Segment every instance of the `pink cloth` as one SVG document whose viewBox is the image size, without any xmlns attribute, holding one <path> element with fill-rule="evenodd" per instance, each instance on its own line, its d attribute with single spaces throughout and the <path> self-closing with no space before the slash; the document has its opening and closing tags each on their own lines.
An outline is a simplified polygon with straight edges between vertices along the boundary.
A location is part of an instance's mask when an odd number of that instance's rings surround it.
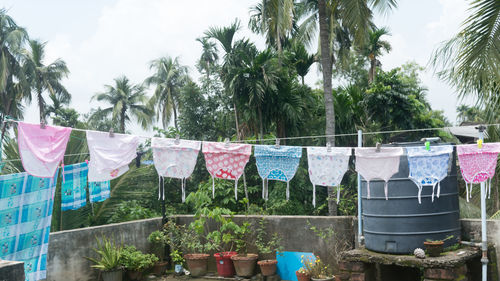
<svg viewBox="0 0 500 281">
<path fill-rule="evenodd" d="M 462 145 L 457 145 L 457 152 L 460 165 L 460 169 L 463 177 L 466 183 L 467 201 L 470 199 L 470 189 L 472 188 L 472 184 L 484 182 L 488 180 L 488 196 L 490 195 L 491 189 L 491 178 L 494 176 L 497 162 L 497 157 L 500 152 L 500 143 L 485 143 L 482 148 L 478 148 L 478 144 Z"/>
<path fill-rule="evenodd" d="M 67 127 L 49 126 L 47 124 L 43 130 L 39 124 L 31 124 L 22 122 L 18 122 L 18 136 L 19 152 L 23 166 L 27 173 L 33 176 L 43 178 L 50 178 L 54 176 L 61 161 L 63 161 L 65 151 L 72 129 Z"/>
<path fill-rule="evenodd" d="M 237 200 L 237 182 L 243 173 L 245 166 L 248 161 L 251 154 L 252 146 L 248 144 L 229 144 L 214 142 L 203 142 L 202 151 L 204 155 L 207 169 L 213 178 L 217 178 L 235 180 L 235 197 Z M 212 192 L 214 198 L 215 191 L 214 180 Z"/>
</svg>

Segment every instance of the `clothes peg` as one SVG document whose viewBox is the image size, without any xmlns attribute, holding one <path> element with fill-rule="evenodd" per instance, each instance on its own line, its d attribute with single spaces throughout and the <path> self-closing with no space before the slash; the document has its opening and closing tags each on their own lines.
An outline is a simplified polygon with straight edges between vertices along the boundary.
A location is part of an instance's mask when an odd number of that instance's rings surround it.
<svg viewBox="0 0 500 281">
<path fill-rule="evenodd" d="M 112 127 L 109 132 L 109 136 L 110 138 L 114 137 L 114 131 Z"/>
<path fill-rule="evenodd" d="M 180 136 L 181 135 L 177 134 L 175 136 L 175 143 L 177 146 L 180 142 Z"/>
<path fill-rule="evenodd" d="M 483 148 L 483 140 L 482 139 L 478 139 L 477 142 L 478 148 L 481 149 Z"/>
<path fill-rule="evenodd" d="M 329 142 L 326 143 L 327 148 L 327 152 L 331 152 L 331 143 Z"/>
<path fill-rule="evenodd" d="M 45 120 L 41 120 L 40 123 L 40 127 L 41 129 L 45 129 L 46 127 Z"/>
<path fill-rule="evenodd" d="M 377 142 L 376 145 L 376 152 L 380 152 L 381 150 L 381 143 Z"/>
<path fill-rule="evenodd" d="M 85 159 L 85 162 L 88 166 L 89 160 L 88 159 Z"/>
<path fill-rule="evenodd" d="M 275 148 L 278 149 L 280 148 L 280 139 L 278 138 L 276 138 L 275 143 Z"/>
<path fill-rule="evenodd" d="M 430 143 L 431 142 L 427 141 L 425 143 L 425 149 L 428 151 L 430 151 Z"/>
<path fill-rule="evenodd" d="M 229 138 L 225 138 L 225 142 L 224 140 L 225 144 L 225 148 L 228 148 L 230 143 Z"/>
</svg>

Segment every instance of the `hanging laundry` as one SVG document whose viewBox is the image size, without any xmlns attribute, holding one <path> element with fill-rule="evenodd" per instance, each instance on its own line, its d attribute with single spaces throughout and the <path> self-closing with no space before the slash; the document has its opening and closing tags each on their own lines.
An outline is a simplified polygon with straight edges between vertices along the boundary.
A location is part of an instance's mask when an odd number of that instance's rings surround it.
<svg viewBox="0 0 500 281">
<path fill-rule="evenodd" d="M 457 152 L 460 165 L 460 169 L 464 180 L 466 183 L 467 201 L 469 201 L 472 189 L 472 184 L 487 182 L 487 190 L 488 198 L 490 198 L 491 188 L 491 180 L 495 173 L 497 162 L 498 153 L 500 153 L 500 143 L 484 143 L 480 149 L 477 144 L 463 145 L 457 145 Z"/>
<path fill-rule="evenodd" d="M 453 151 L 453 146 L 449 145 L 444 145 L 440 146 L 431 146 L 429 150 L 422 146 L 418 147 L 406 147 L 409 167 L 409 178 L 417 185 L 418 191 L 418 201 L 421 205 L 421 194 L 423 186 L 432 186 L 432 192 L 431 201 L 434 201 L 435 188 L 437 184 L 437 195 L 438 199 L 440 195 L 440 182 L 447 177 L 450 163 L 450 156 Z"/>
<path fill-rule="evenodd" d="M 267 186 L 268 180 L 277 180 L 287 182 L 286 195 L 286 199 L 289 200 L 289 182 L 295 175 L 302 153 L 302 147 L 286 146 L 260 145 L 254 145 L 254 152 L 258 172 L 263 181 L 263 199 L 268 200 L 268 188 Z"/>
<path fill-rule="evenodd" d="M 376 148 L 355 148 L 356 164 L 356 171 L 367 181 L 367 198 L 370 199 L 370 181 L 376 179 L 380 179 L 384 181 L 384 191 L 386 200 L 388 200 L 388 181 L 399 169 L 400 158 L 403 154 L 403 149 L 399 147 L 382 147 L 378 152 Z"/>
<path fill-rule="evenodd" d="M 34 177 L 25 172 L 23 173 L 4 175 L 0 176 L 0 259 L 7 260 L 24 262 L 25 276 L 25 280 L 35 281 L 46 278 L 46 265 L 53 204 L 53 199 L 55 190 L 57 175 L 57 170 L 53 178 L 44 178 Z"/>
<path fill-rule="evenodd" d="M 86 188 L 87 184 L 88 166 L 86 162 L 70 165 L 66 165 L 62 167 L 63 171 L 62 194 L 61 204 L 61 208 L 63 211 L 68 210 L 76 210 L 86 205 Z"/>
<path fill-rule="evenodd" d="M 352 153 L 352 149 L 344 147 L 333 147 L 329 149 L 325 147 L 307 147 L 308 159 L 308 170 L 310 179 L 313 184 L 313 199 L 312 204 L 316 207 L 316 185 L 327 186 L 331 186 L 332 187 L 337 186 L 337 203 L 339 203 L 340 193 L 340 188 L 339 186 L 345 174 L 348 169 L 349 159 Z"/>
<path fill-rule="evenodd" d="M 207 169 L 212 177 L 213 186 L 212 191 L 213 198 L 215 195 L 215 190 L 214 177 L 224 179 L 235 180 L 235 197 L 237 200 L 237 183 L 242 174 L 251 154 L 252 145 L 246 144 L 236 144 L 212 142 L 203 142 L 202 151 L 204 155 Z"/>
<path fill-rule="evenodd" d="M 92 131 L 87 131 L 87 139 L 90 157 L 88 179 L 91 182 L 98 182 L 111 180 L 120 176 L 129 170 L 128 164 L 137 157 L 137 149 L 139 142 L 139 137 L 135 136 L 115 133 L 112 138 L 109 133 Z"/>
<path fill-rule="evenodd" d="M 41 125 L 18 122 L 18 138 L 19 152 L 23 167 L 27 173 L 35 177 L 52 178 L 56 172 L 59 165 L 63 159 L 66 148 L 72 129 L 66 127 L 50 126 L 46 125 L 42 130 Z"/>
<path fill-rule="evenodd" d="M 154 164 L 159 176 L 181 179 L 182 198 L 182 202 L 185 202 L 185 182 L 187 178 L 191 176 L 195 167 L 199 151 L 201 146 L 201 142 L 197 141 L 156 138 L 152 138 L 151 146 L 153 151 L 153 158 Z M 159 194 L 159 199 L 165 199 L 164 194 Z"/>
<path fill-rule="evenodd" d="M 89 182 L 89 186 L 90 200 L 91 203 L 101 202 L 105 200 L 110 197 L 110 181 L 103 181 L 101 182 Z"/>
</svg>

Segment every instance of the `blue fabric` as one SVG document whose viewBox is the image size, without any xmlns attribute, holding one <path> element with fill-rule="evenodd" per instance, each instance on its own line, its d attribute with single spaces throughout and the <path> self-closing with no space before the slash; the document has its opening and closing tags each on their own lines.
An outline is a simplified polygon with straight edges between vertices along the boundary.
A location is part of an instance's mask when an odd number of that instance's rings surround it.
<svg viewBox="0 0 500 281">
<path fill-rule="evenodd" d="M 450 145 L 444 145 L 442 146 L 432 146 L 429 151 L 424 148 L 426 147 L 410 147 L 406 148 L 409 168 L 409 177 L 417 186 L 419 190 L 418 195 L 419 204 L 421 201 L 421 192 L 423 186 L 433 186 L 432 201 L 434 200 L 434 188 L 437 183 L 438 185 L 437 197 L 439 198 L 440 190 L 439 182 L 448 176 L 448 169 L 450 162 L 450 156 L 453 151 L 453 147 Z"/>
<path fill-rule="evenodd" d="M 12 174 L 0 176 L 0 259 L 16 261 L 23 261 L 25 269 L 25 280 L 38 280 L 46 278 L 46 263 L 53 204 L 53 199 L 58 173 L 52 178 L 39 178 L 31 176 L 26 173 Z"/>
<path fill-rule="evenodd" d="M 297 281 L 296 272 L 298 270 L 302 267 L 302 258 L 300 257 L 308 258 L 312 261 L 317 260 L 313 253 L 301 252 L 290 252 L 284 251 L 286 252 L 281 252 L 276 254 L 277 262 L 278 260 L 277 267 L 277 274 L 280 276 L 281 280 L 286 280 Z"/>
<path fill-rule="evenodd" d="M 88 169 L 88 165 L 84 162 L 72 165 L 64 166 L 63 176 L 62 191 L 62 200 L 61 207 L 63 211 L 68 210 L 76 210 L 86 205 L 86 192 Z"/>
<path fill-rule="evenodd" d="M 293 178 L 297 169 L 302 153 L 302 147 L 286 146 L 281 146 L 277 148 L 271 145 L 255 145 L 254 152 L 259 175 L 264 179 L 276 180 L 288 182 Z"/>
<path fill-rule="evenodd" d="M 100 202 L 105 200 L 110 197 L 110 181 L 105 181 L 103 182 L 89 182 L 90 202 L 94 203 L 95 202 Z"/>
</svg>

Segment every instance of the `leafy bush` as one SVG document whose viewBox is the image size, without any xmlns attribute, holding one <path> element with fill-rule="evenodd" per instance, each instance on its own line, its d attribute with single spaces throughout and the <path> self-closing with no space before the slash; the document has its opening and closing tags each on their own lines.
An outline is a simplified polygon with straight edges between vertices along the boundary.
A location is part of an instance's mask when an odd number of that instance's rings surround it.
<svg viewBox="0 0 500 281">
<path fill-rule="evenodd" d="M 144 207 L 140 205 L 138 201 L 133 200 L 129 201 L 123 202 L 119 204 L 111 217 L 108 221 L 108 223 L 115 223 L 143 219 L 157 217 L 161 215 L 152 210 Z"/>
<path fill-rule="evenodd" d="M 121 261 L 123 254 L 123 246 L 115 243 L 114 239 L 109 239 L 103 235 L 100 241 L 96 236 L 97 244 L 97 248 L 93 248 L 93 251 L 99 255 L 99 258 L 93 258 L 87 257 L 85 258 L 95 263 L 96 264 L 91 267 L 99 269 L 103 271 L 113 271 L 121 268 Z"/>
<path fill-rule="evenodd" d="M 121 263 L 126 269 L 134 271 L 143 271 L 147 269 L 152 267 L 158 260 L 156 256 L 152 254 L 144 254 L 133 246 L 126 246 L 123 250 L 121 258 Z"/>
</svg>

